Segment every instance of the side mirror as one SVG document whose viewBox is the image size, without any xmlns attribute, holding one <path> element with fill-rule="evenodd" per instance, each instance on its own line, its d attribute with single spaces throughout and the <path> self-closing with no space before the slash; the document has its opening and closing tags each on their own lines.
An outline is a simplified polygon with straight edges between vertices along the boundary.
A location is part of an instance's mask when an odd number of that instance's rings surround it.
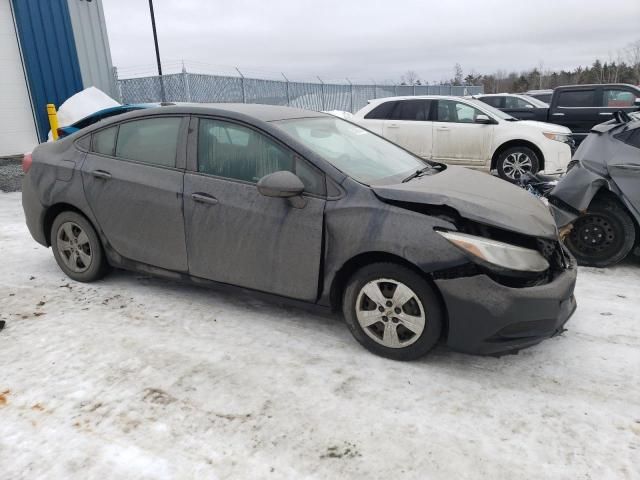
<svg viewBox="0 0 640 480">
<path fill-rule="evenodd" d="M 489 116 L 482 114 L 478 114 L 475 119 L 475 123 L 484 124 L 489 124 L 493 123 Z"/>
<path fill-rule="evenodd" d="M 634 101 L 634 106 L 640 108 L 640 96 L 638 97 L 636 97 Z"/>
<path fill-rule="evenodd" d="M 533 109 L 534 107 L 533 105 L 529 104 L 525 104 L 525 108 Z"/>
<path fill-rule="evenodd" d="M 289 171 L 278 171 L 267 175 L 260 179 L 257 184 L 257 188 L 260 194 L 268 197 L 283 198 L 290 198 L 294 207 L 298 208 L 302 208 L 306 203 L 301 195 L 304 190 L 304 185 L 298 176 Z"/>
</svg>

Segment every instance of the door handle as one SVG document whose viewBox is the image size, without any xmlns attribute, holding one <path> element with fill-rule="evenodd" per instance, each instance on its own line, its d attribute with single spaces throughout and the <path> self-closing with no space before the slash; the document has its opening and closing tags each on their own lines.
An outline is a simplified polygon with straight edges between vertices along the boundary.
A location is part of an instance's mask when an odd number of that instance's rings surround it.
<svg viewBox="0 0 640 480">
<path fill-rule="evenodd" d="M 599 115 L 604 116 L 608 116 L 613 115 L 613 112 L 600 112 Z"/>
<path fill-rule="evenodd" d="M 565 114 L 563 113 L 553 113 L 552 116 L 565 116 Z"/>
<path fill-rule="evenodd" d="M 437 127 L 437 130 L 445 131 L 449 130 L 449 127 Z"/>
<path fill-rule="evenodd" d="M 398 128 L 398 124 L 392 123 L 393 124 L 388 124 L 387 127 L 392 128 Z"/>
<path fill-rule="evenodd" d="M 110 173 L 102 170 L 94 170 L 96 171 L 92 171 L 91 173 L 94 177 L 104 179 L 109 179 L 112 177 Z"/>
<path fill-rule="evenodd" d="M 193 193 L 191 196 L 192 198 L 195 202 L 207 204 L 214 205 L 218 203 L 218 200 L 214 197 L 210 195 L 201 193 Z"/>
</svg>

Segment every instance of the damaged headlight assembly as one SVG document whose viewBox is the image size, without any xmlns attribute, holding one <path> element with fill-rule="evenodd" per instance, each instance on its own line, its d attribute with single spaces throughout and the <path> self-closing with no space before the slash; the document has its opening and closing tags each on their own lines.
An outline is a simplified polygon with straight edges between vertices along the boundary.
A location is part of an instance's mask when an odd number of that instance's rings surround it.
<svg viewBox="0 0 640 480">
<path fill-rule="evenodd" d="M 490 268 L 511 271 L 521 272 L 542 273 L 549 269 L 550 265 L 539 251 L 522 247 L 503 242 L 458 232 L 441 230 L 435 231 L 442 236 L 470 257 L 472 261 Z"/>
</svg>

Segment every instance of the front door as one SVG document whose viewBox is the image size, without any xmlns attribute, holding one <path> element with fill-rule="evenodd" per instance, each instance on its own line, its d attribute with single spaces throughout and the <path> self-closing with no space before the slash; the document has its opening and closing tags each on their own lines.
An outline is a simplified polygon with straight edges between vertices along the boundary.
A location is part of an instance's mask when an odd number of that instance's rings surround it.
<svg viewBox="0 0 640 480">
<path fill-rule="evenodd" d="M 184 199 L 190 274 L 202 278 L 308 301 L 315 301 L 318 294 L 322 248 L 323 224 L 326 191 L 324 174 L 270 137 L 246 125 L 220 119 L 200 118 L 191 130 L 198 138 L 190 143 L 189 162 L 193 170 L 186 173 Z M 258 193 L 256 182 L 266 174 L 288 169 L 299 176 L 305 185 L 304 206 L 295 205 L 289 199 L 266 197 Z"/>
<path fill-rule="evenodd" d="M 434 138 L 433 155 L 434 160 L 439 160 L 447 163 L 481 167 L 490 164 L 489 149 L 493 135 L 494 125 L 488 124 L 475 123 L 476 115 L 485 115 L 482 111 L 462 101 L 450 100 L 438 100 L 435 115 L 436 120 L 433 124 L 433 134 Z"/>
<path fill-rule="evenodd" d="M 82 167 L 82 176 L 85 193 L 91 209 L 110 247 L 118 254 L 127 259 L 175 271 L 187 271 L 186 245 L 182 207 L 184 148 L 178 148 L 188 120 L 181 117 L 155 117 L 127 122 L 93 132 L 91 150 L 87 155 Z"/>
</svg>

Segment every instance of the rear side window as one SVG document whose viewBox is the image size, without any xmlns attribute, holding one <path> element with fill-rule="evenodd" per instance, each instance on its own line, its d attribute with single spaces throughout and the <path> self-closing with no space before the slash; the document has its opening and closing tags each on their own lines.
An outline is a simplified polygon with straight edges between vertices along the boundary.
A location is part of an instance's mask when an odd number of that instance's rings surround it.
<svg viewBox="0 0 640 480">
<path fill-rule="evenodd" d="M 290 151 L 264 135 L 252 129 L 230 122 L 208 119 L 200 119 L 198 137 L 198 171 L 204 173 L 222 177 L 256 183 L 264 176 L 277 171 L 290 171 L 299 176 L 305 186 L 305 192 L 321 195 L 325 195 L 325 176 Z"/>
<path fill-rule="evenodd" d="M 627 90 L 617 89 L 609 89 L 605 88 L 603 92 L 604 99 L 603 104 L 604 107 L 614 108 L 617 107 L 633 107 L 635 100 L 636 96 L 631 92 Z"/>
<path fill-rule="evenodd" d="M 389 118 L 394 120 L 417 121 L 425 121 L 429 119 L 429 112 L 430 102 L 427 100 L 405 100 L 401 101 L 398 101 Z"/>
<path fill-rule="evenodd" d="M 575 91 L 568 90 L 559 92 L 557 105 L 560 107 L 595 107 L 597 106 L 595 90 L 591 89 L 592 90 L 573 90 Z"/>
<path fill-rule="evenodd" d="M 385 102 L 381 104 L 365 115 L 364 119 L 381 119 L 383 120 L 389 118 L 390 115 L 397 102 L 393 101 Z"/>
<path fill-rule="evenodd" d="M 182 119 L 178 117 L 166 117 L 162 118 L 153 118 L 133 121 L 120 124 L 115 155 L 119 157 L 151 164 L 169 167 L 175 167 L 177 146 Z"/>
<path fill-rule="evenodd" d="M 115 151 L 115 144 L 118 126 L 114 126 L 94 133 L 92 136 L 92 147 L 90 151 L 105 155 L 113 156 Z"/>
<path fill-rule="evenodd" d="M 504 108 L 504 97 L 481 97 L 480 100 L 485 103 L 496 108 Z"/>
</svg>

